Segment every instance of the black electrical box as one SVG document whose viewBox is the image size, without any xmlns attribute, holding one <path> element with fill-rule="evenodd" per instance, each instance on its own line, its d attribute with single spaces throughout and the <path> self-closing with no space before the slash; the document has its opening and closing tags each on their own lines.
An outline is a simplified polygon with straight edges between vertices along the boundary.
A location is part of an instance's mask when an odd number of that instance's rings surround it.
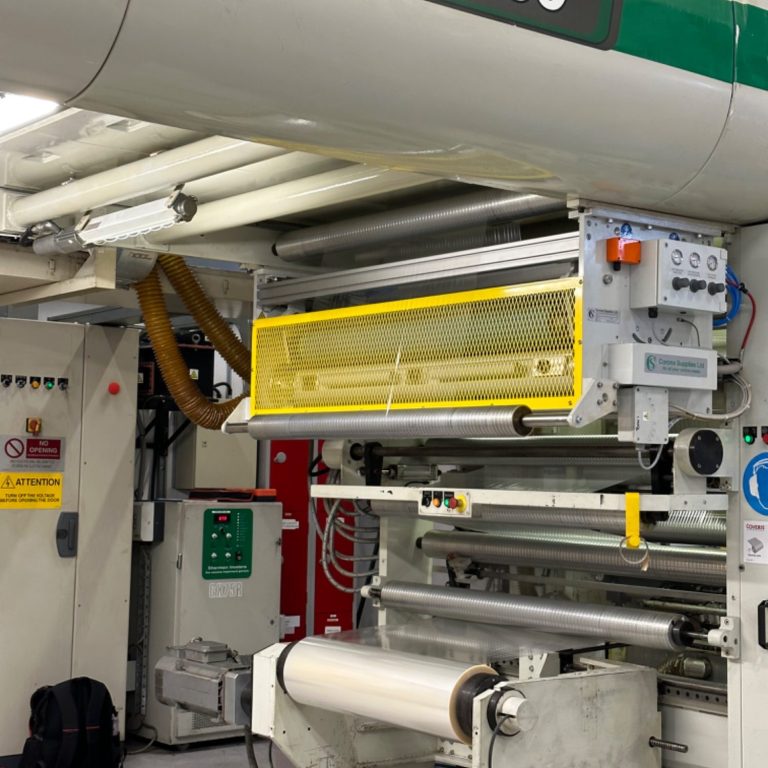
<svg viewBox="0 0 768 768">
<path fill-rule="evenodd" d="M 180 352 L 189 370 L 190 377 L 196 384 L 205 397 L 214 398 L 214 349 L 202 331 L 194 330 L 177 333 L 176 338 Z M 151 345 L 147 336 L 142 335 L 139 353 L 138 404 L 140 409 L 155 409 L 162 403 L 171 410 L 178 410 L 164 382 Z"/>
</svg>

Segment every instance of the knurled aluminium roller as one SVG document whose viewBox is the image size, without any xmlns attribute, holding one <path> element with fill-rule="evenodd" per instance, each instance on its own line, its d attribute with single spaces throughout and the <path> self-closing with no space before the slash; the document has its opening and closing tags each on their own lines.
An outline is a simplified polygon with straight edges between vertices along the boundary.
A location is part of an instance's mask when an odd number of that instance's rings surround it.
<svg viewBox="0 0 768 768">
<path fill-rule="evenodd" d="M 531 412 L 523 406 L 502 408 L 427 409 L 379 411 L 314 413 L 283 415 L 269 415 L 252 417 L 248 425 L 248 432 L 254 439 L 344 439 L 425 437 L 442 438 L 455 436 L 468 437 L 524 437 L 532 431 L 524 425 L 523 418 Z"/>
<path fill-rule="evenodd" d="M 667 650 L 678 650 L 685 647 L 685 635 L 690 626 L 682 615 L 617 607 L 606 605 L 582 604 L 531 597 L 482 592 L 446 587 L 426 586 L 391 581 L 380 588 L 371 588 L 370 595 L 378 600 L 381 608 L 393 608 L 415 613 L 503 626 L 524 627 L 546 631 L 598 638 L 602 640 Z"/>
<path fill-rule="evenodd" d="M 648 544 L 649 559 L 647 568 L 642 569 L 637 561 L 642 559 L 644 548 L 635 551 L 621 548 L 622 537 L 608 534 L 535 528 L 517 528 L 500 535 L 469 532 L 457 532 L 429 531 L 420 541 L 421 548 L 428 557 L 443 559 L 454 555 L 469 557 L 480 562 L 561 568 L 651 579 L 722 586 L 726 579 L 726 550 L 697 546 L 681 546 L 658 544 Z"/>
<path fill-rule="evenodd" d="M 544 536 L 544 529 L 560 528 L 598 531 L 613 534 L 623 534 L 625 527 L 625 516 L 624 512 L 609 510 L 563 509 L 516 507 L 474 502 L 473 507 L 473 521 L 540 527 Z M 720 546 L 726 546 L 726 520 L 725 513 L 700 510 L 676 510 L 669 513 L 668 520 L 656 523 L 642 524 L 640 533 L 647 541 Z M 415 502 L 374 500 L 370 503 L 374 513 L 381 516 L 394 515 L 404 516 L 415 513 Z M 464 526 L 469 526 L 469 521 L 464 521 Z"/>
</svg>

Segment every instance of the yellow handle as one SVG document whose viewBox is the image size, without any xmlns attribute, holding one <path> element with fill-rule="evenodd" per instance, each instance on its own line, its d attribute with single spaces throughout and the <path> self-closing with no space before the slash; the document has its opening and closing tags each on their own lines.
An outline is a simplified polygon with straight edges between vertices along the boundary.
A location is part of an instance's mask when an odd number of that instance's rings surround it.
<svg viewBox="0 0 768 768">
<path fill-rule="evenodd" d="M 625 493 L 625 509 L 626 519 L 625 528 L 626 546 L 631 549 L 637 549 L 641 546 L 640 527 L 640 493 Z"/>
</svg>

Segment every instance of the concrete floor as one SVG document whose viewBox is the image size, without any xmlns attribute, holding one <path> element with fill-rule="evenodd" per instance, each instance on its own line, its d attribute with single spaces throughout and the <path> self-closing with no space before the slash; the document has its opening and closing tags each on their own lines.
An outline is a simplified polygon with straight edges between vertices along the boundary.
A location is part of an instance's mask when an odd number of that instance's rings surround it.
<svg viewBox="0 0 768 768">
<path fill-rule="evenodd" d="M 125 768 L 209 768 L 248 768 L 248 761 L 243 740 L 210 746 L 190 747 L 184 751 L 155 747 L 145 753 L 127 756 Z M 268 742 L 257 742 L 254 749 L 259 768 L 270 768 L 268 750 Z M 273 754 L 274 768 L 291 768 L 291 763 L 275 748 Z M 142 746 L 142 742 L 131 742 L 128 749 L 136 749 Z"/>
</svg>

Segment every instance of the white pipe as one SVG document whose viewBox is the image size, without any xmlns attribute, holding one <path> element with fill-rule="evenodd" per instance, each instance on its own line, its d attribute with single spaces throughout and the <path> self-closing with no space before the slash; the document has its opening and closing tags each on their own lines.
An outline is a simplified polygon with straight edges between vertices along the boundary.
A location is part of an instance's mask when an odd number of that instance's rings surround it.
<svg viewBox="0 0 768 768">
<path fill-rule="evenodd" d="M 280 184 L 347 166 L 348 162 L 304 152 L 291 152 L 287 154 L 258 162 L 191 182 L 185 186 L 184 192 L 195 196 L 202 203 Z"/>
<path fill-rule="evenodd" d="M 434 179 L 430 177 L 369 167 L 361 165 L 356 165 L 332 171 L 212 202 L 201 206 L 193 220 L 176 226 L 152 236 L 151 242 L 160 244 L 172 242 L 192 236 L 267 220 L 384 193 L 432 183 Z"/>
<path fill-rule="evenodd" d="M 58 143 L 48 143 L 42 138 L 21 154 L 9 150 L 6 184 L 22 189 L 43 190 L 76 178 L 82 178 L 122 164 L 145 158 L 156 152 L 169 150 L 202 139 L 204 135 L 191 131 L 144 123 L 126 130 L 114 127 L 126 122 L 111 117 L 72 110 L 65 110 L 43 125 L 40 135 L 64 136 Z"/>
<path fill-rule="evenodd" d="M 10 219 L 15 226 L 23 227 L 39 222 L 124 201 L 149 192 L 168 190 L 177 184 L 283 154 L 286 150 L 245 141 L 214 136 L 72 182 L 68 184 L 20 198 L 11 206 Z"/>
</svg>

